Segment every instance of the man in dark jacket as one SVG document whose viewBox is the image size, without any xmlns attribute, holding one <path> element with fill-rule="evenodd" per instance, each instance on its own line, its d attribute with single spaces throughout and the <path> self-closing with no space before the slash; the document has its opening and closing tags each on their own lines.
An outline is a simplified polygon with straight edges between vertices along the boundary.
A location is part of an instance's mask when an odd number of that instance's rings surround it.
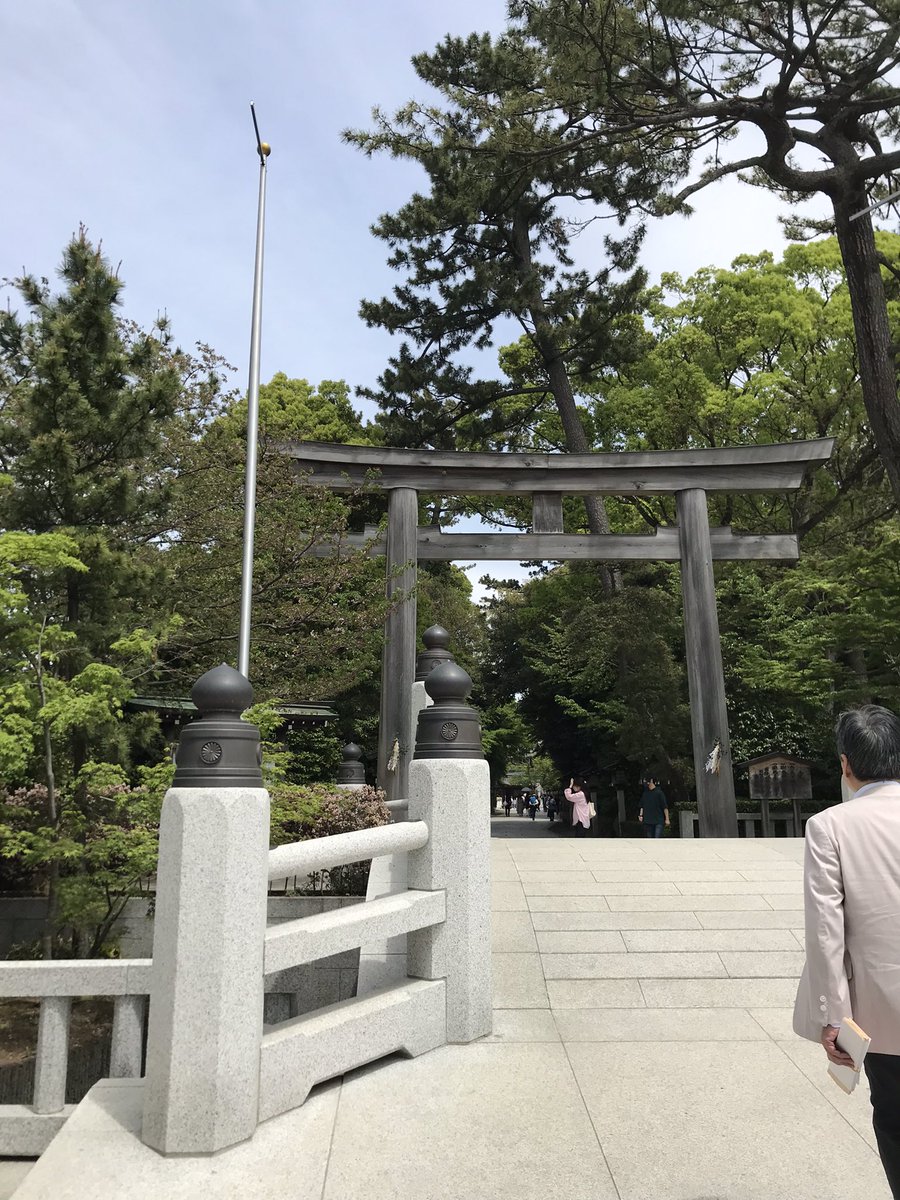
<svg viewBox="0 0 900 1200">
<path fill-rule="evenodd" d="M 645 784 L 640 803 L 639 820 L 643 825 L 645 838 L 659 838 L 663 836 L 663 829 L 670 824 L 667 798 L 659 786 L 655 777 L 651 776 L 645 779 Z"/>
</svg>

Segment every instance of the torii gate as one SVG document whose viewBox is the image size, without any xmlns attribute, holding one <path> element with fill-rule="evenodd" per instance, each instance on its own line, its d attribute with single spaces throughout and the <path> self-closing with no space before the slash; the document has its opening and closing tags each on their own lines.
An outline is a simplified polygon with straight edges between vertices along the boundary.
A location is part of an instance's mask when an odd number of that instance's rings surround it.
<svg viewBox="0 0 900 1200">
<path fill-rule="evenodd" d="M 415 672 L 416 640 L 415 580 L 418 560 L 447 561 L 471 558 L 525 560 L 680 560 L 694 764 L 701 836 L 738 836 L 722 659 L 713 576 L 713 560 L 758 559 L 794 562 L 799 556 L 797 535 L 734 534 L 729 527 L 709 528 L 706 493 L 798 490 L 807 471 L 831 457 L 833 438 L 782 444 L 668 451 L 579 454 L 444 452 L 306 442 L 286 442 L 281 449 L 310 483 L 336 490 L 388 490 L 388 529 L 384 545 L 372 549 L 387 556 L 388 595 L 402 590 L 408 596 L 387 615 L 383 656 L 377 778 L 391 800 L 405 795 L 414 738 L 409 700 Z M 647 535 L 567 535 L 563 529 L 562 497 L 567 494 L 646 495 L 674 492 L 678 523 Z M 417 525 L 419 494 L 533 494 L 532 531 L 518 534 L 445 533 Z M 371 534 L 349 535 L 346 544 L 363 546 Z M 400 749 L 396 769 L 388 769 L 395 744 Z M 707 764 L 718 747 L 718 767 Z"/>
</svg>

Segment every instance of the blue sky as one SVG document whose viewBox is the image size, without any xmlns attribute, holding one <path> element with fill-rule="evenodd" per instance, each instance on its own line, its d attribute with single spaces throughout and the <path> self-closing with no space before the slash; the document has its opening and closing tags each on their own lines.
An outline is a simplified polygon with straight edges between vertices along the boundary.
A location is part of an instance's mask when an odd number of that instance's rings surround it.
<svg viewBox="0 0 900 1200">
<path fill-rule="evenodd" d="M 31 0 L 4 4 L 0 21 L 0 69 L 4 83 L 4 120 L 0 129 L 5 180 L 0 201 L 0 277 L 22 270 L 52 275 L 68 235 L 83 221 L 123 273 L 127 314 L 145 322 L 167 309 L 180 341 L 206 340 L 233 363 L 245 382 L 258 175 L 248 101 L 255 100 L 264 136 L 273 146 L 269 175 L 262 378 L 280 370 L 312 379 L 345 378 L 353 385 L 375 381 L 392 341 L 357 318 L 359 298 L 379 296 L 395 282 L 382 246 L 368 231 L 378 214 L 399 207 L 419 181 L 415 167 L 385 158 L 369 159 L 339 141 L 342 128 L 367 125 L 372 105 L 395 109 L 411 96 L 427 94 L 408 61 L 415 51 L 431 48 L 445 33 L 502 27 L 503 0 L 338 0 L 314 4 L 306 0 L 157 0 L 151 5 L 108 0 Z M 737 253 L 781 245 L 774 198 L 736 183 L 723 183 L 700 199 L 694 219 L 673 218 L 652 229 L 645 258 L 652 272 L 726 263 Z"/>
<path fill-rule="evenodd" d="M 264 137 L 273 147 L 269 170 L 262 368 L 263 381 L 279 370 L 313 380 L 344 378 L 352 385 L 374 383 L 391 350 L 391 338 L 364 326 L 357 316 L 359 300 L 381 296 L 395 280 L 369 227 L 379 214 L 399 207 L 419 181 L 416 168 L 387 158 L 369 159 L 339 141 L 342 128 L 367 125 L 374 104 L 390 110 L 426 92 L 409 63 L 412 53 L 430 48 L 446 34 L 502 28 L 504 0 L 325 0 L 154 0 L 7 0 L 0 12 L 0 75 L 4 82 L 4 117 L 0 130 L 4 183 L 0 198 L 0 278 L 22 271 L 52 276 L 68 236 L 83 222 L 114 263 L 121 263 L 127 314 L 145 324 L 166 309 L 181 344 L 206 341 L 237 367 L 236 382 L 246 385 L 258 169 L 248 103 L 255 100 Z M 693 219 L 670 218 L 650 230 L 644 259 L 653 277 L 665 270 L 688 272 L 708 263 L 725 266 L 738 253 L 781 248 L 777 201 L 766 193 L 727 180 L 698 198 Z M 598 239 L 585 238 L 584 261 L 597 252 Z"/>
<path fill-rule="evenodd" d="M 83 221 L 123 273 L 128 314 L 146 322 L 166 308 L 180 341 L 206 340 L 235 364 L 244 383 L 247 362 L 258 171 L 248 101 L 255 100 L 263 134 L 273 147 L 269 172 L 262 378 L 280 370 L 310 378 L 347 378 L 352 384 L 375 380 L 390 348 L 387 336 L 365 328 L 356 315 L 361 297 L 380 294 L 391 282 L 383 247 L 367 231 L 379 214 L 403 203 L 418 179 L 415 167 L 366 157 L 339 141 L 342 128 L 367 124 L 373 104 L 395 109 L 416 90 L 410 55 L 433 45 L 445 32 L 501 26 L 505 6 L 498 0 L 455 0 L 451 7 L 428 0 L 335 0 L 331 3 L 233 0 L 159 0 L 149 5 L 117 0 L 33 0 L 4 4 L 0 22 L 0 67 L 4 81 L 3 161 L 7 167 L 1 201 L 0 276 L 22 270 L 51 275 L 68 235 Z"/>
</svg>

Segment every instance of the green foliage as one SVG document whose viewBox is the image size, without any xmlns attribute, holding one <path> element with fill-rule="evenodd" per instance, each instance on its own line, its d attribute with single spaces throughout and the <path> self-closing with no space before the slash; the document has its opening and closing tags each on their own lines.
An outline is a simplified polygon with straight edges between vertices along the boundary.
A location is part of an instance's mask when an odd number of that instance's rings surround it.
<svg viewBox="0 0 900 1200">
<path fill-rule="evenodd" d="M 276 785 L 271 791 L 271 844 L 275 846 L 316 837 L 322 837 L 376 827 L 390 822 L 390 812 L 385 806 L 383 793 L 369 787 L 346 791 L 336 791 L 332 785 Z M 297 880 L 292 881 L 295 890 L 336 895 L 365 895 L 370 862 L 365 861 L 315 873 L 297 889 Z"/>
<path fill-rule="evenodd" d="M 137 513 L 150 513 L 160 501 L 161 480 L 148 481 L 138 469 L 158 442 L 160 423 L 174 417 L 181 384 L 173 365 L 165 360 L 159 332 L 131 340 L 125 338 L 116 316 L 123 284 L 82 230 L 66 247 L 60 272 L 65 291 L 54 297 L 48 282 L 26 275 L 13 281 L 29 317 L 24 321 L 9 309 L 0 315 L 0 344 L 6 387 L 0 414 L 0 450 L 13 482 L 4 499 L 10 525 L 40 533 L 60 525 L 73 529 L 99 525 L 123 524 Z"/>
<path fill-rule="evenodd" d="M 678 650 L 680 639 L 677 581 L 667 567 L 626 569 L 624 587 L 611 598 L 601 592 L 595 568 L 572 564 L 518 587 L 502 589 L 489 611 L 489 666 L 485 689 L 496 696 L 515 694 L 518 716 L 534 733 L 539 750 L 550 757 L 558 773 L 566 779 L 573 774 L 605 773 L 622 761 L 665 764 L 671 774 L 683 781 L 689 778 L 689 730 L 684 678 Z"/>
<path fill-rule="evenodd" d="M 339 550 L 351 516 L 351 504 L 326 490 L 302 486 L 274 440 L 261 439 L 258 473 L 251 638 L 251 675 L 259 698 L 312 699 L 338 696 L 375 672 L 381 647 L 375 632 L 381 626 L 386 608 L 382 569 L 366 552 L 343 549 L 340 555 L 317 557 L 318 546 Z M 234 657 L 238 628 L 243 543 L 245 452 L 240 420 L 230 413 L 184 451 L 165 550 L 172 605 L 179 619 L 160 652 L 159 691 L 186 690 L 209 666 Z"/>
<path fill-rule="evenodd" d="M 370 395 L 383 408 L 378 420 L 391 443 L 465 449 L 531 447 L 537 419 L 556 437 L 556 447 L 578 452 L 589 450 L 588 420 L 573 396 L 573 379 L 588 378 L 634 355 L 641 327 L 629 317 L 645 281 L 635 262 L 644 229 L 605 238 L 598 268 L 576 269 L 572 244 L 584 227 L 575 214 L 617 203 L 624 188 L 634 199 L 649 198 L 651 170 L 636 171 L 628 150 L 609 147 L 603 165 L 591 170 L 568 135 L 569 117 L 534 102 L 545 59 L 539 47 L 509 32 L 499 37 L 447 38 L 431 52 L 412 59 L 417 75 L 438 94 L 439 104 L 409 103 L 391 118 L 376 109 L 373 130 L 345 132 L 345 138 L 368 155 L 385 152 L 420 166 L 428 183 L 396 212 L 383 215 L 372 230 L 389 248 L 388 264 L 403 277 L 391 295 L 361 304 L 363 320 L 405 338 Z M 529 380 L 481 377 L 473 364 L 473 353 L 494 345 L 495 329 L 511 320 L 522 329 L 533 355 Z M 587 500 L 588 521 L 594 532 L 606 531 L 603 501 Z M 548 140 L 568 152 L 558 155 L 529 154 Z"/>
<path fill-rule="evenodd" d="M 290 778 L 293 783 L 307 785 L 336 778 L 338 769 L 342 761 L 342 741 L 334 727 L 313 725 L 292 730 L 287 734 L 286 743 L 291 756 Z"/>
<path fill-rule="evenodd" d="M 525 757 L 510 762 L 504 775 L 511 784 L 528 789 L 535 789 L 539 784 L 544 791 L 558 791 L 564 784 L 559 770 L 549 755 L 530 754 Z"/>
<path fill-rule="evenodd" d="M 900 642 L 894 617 L 900 597 L 899 526 L 863 404 L 851 306 L 838 245 L 833 239 L 789 247 L 780 263 L 768 254 L 740 257 L 729 270 L 705 269 L 686 280 L 669 274 L 647 298 L 652 341 L 641 357 L 584 389 L 600 448 L 640 450 L 780 442 L 803 437 L 834 437 L 832 459 L 793 495 L 711 494 L 710 521 L 754 532 L 797 532 L 802 554 L 798 564 L 718 563 L 718 605 L 734 757 L 738 760 L 779 748 L 812 759 L 824 779 L 833 758 L 831 725 L 837 708 L 870 700 L 900 706 Z M 620 762 L 663 769 L 681 796 L 692 775 L 677 566 L 623 569 L 624 592 L 606 602 L 589 567 L 572 565 L 521 586 L 504 588 L 489 612 L 488 719 L 508 731 L 510 696 L 533 740 L 547 747 L 563 772 L 601 770 Z M 614 526 L 637 533 L 674 522 L 672 498 L 641 496 L 609 505 Z M 900 238 L 881 234 L 878 245 L 886 264 L 898 261 Z M 900 311 L 892 284 L 888 312 L 900 329 Z M 527 369 L 527 343 L 518 343 L 518 369 Z"/>
<path fill-rule="evenodd" d="M 54 863 L 59 869 L 58 895 L 54 896 L 52 941 L 53 957 L 91 957 L 110 950 L 113 927 L 129 897 L 145 892 L 156 866 L 161 795 L 154 787 L 129 788 L 124 772 L 116 764 L 90 762 L 81 769 L 54 825 L 49 821 L 47 788 L 39 786 L 0 793 L 0 853 L 39 878 Z"/>
<path fill-rule="evenodd" d="M 872 434 L 891 487 L 895 508 L 900 504 L 900 410 L 886 290 L 878 271 L 879 252 L 868 208 L 874 192 L 884 198 L 894 192 L 900 95 L 894 80 L 900 24 L 897 5 L 851 0 L 837 8 L 827 0 L 773 0 L 760 9 L 712 0 L 647 0 L 637 8 L 626 0 L 512 0 L 510 36 L 517 37 L 543 69 L 533 86 L 541 95 L 543 145 L 521 149 L 523 171 L 538 157 L 567 163 L 574 143 L 585 164 L 601 170 L 611 149 L 666 164 L 655 211 L 689 213 L 689 197 L 729 175 L 776 192 L 791 208 L 786 224 L 792 238 L 836 231 L 856 324 L 861 390 Z M 812 219 L 796 207 L 806 198 L 821 195 L 831 207 L 834 222 Z M 750 131 L 755 150 L 745 158 L 728 150 L 728 144 L 743 131 Z M 565 115 L 567 138 L 559 139 L 553 121 Z M 618 208 L 644 207 L 630 200 L 626 191 Z"/>
<path fill-rule="evenodd" d="M 307 441 L 314 440 L 346 444 L 371 444 L 378 431 L 370 426 L 364 427 L 360 416 L 350 403 L 350 389 L 344 381 L 323 381 L 317 386 L 310 385 L 306 379 L 290 379 L 281 371 L 260 388 L 260 426 L 268 436 Z M 233 409 L 233 419 L 246 420 L 246 405 L 242 403 Z"/>
<path fill-rule="evenodd" d="M 60 272 L 61 290 L 55 293 L 47 280 L 25 275 L 11 282 L 22 309 L 0 312 L 0 466 L 8 481 L 0 493 L 0 525 L 14 537 L 29 534 L 61 534 L 71 539 L 68 553 L 80 566 L 58 560 L 52 581 L 44 570 L 44 591 L 38 596 L 27 574 L 23 578 L 26 594 L 78 637 L 67 652 L 63 673 L 73 676 L 92 659 L 107 657 L 111 643 L 131 631 L 135 606 L 140 606 L 147 624 L 154 617 L 163 573 L 153 540 L 165 525 L 176 448 L 195 421 L 194 408 L 213 403 L 219 380 L 209 353 L 196 360 L 174 348 L 164 319 L 146 333 L 119 316 L 123 283 L 82 229 L 65 248 Z"/>
<path fill-rule="evenodd" d="M 483 616 L 472 602 L 472 585 L 463 570 L 454 563 L 421 563 L 418 568 L 416 596 L 417 614 L 417 644 L 421 646 L 421 636 L 425 629 L 434 624 L 442 625 L 450 635 L 450 643 L 455 660 L 477 680 L 484 645 L 485 631 Z"/>
</svg>

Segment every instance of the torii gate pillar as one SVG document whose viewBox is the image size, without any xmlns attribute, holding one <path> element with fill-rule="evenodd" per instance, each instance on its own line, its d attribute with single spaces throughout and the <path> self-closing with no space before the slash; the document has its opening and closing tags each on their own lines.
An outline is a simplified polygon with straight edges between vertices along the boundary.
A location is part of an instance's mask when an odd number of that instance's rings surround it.
<svg viewBox="0 0 900 1200">
<path fill-rule="evenodd" d="M 387 800 L 408 797 L 409 763 L 413 754 L 415 731 L 413 727 L 409 701 L 415 677 L 416 635 L 416 601 L 418 494 L 415 489 L 400 487 L 389 491 L 388 523 L 386 549 L 387 597 L 394 605 L 386 618 L 382 665 L 377 773 L 378 786 L 385 791 Z"/>
<path fill-rule="evenodd" d="M 700 833 L 702 837 L 737 837 L 738 831 L 721 647 L 715 595 L 712 552 L 706 494 L 704 489 L 690 489 L 676 492 L 684 618 L 686 661 L 692 723 L 693 754 Z"/>
</svg>

